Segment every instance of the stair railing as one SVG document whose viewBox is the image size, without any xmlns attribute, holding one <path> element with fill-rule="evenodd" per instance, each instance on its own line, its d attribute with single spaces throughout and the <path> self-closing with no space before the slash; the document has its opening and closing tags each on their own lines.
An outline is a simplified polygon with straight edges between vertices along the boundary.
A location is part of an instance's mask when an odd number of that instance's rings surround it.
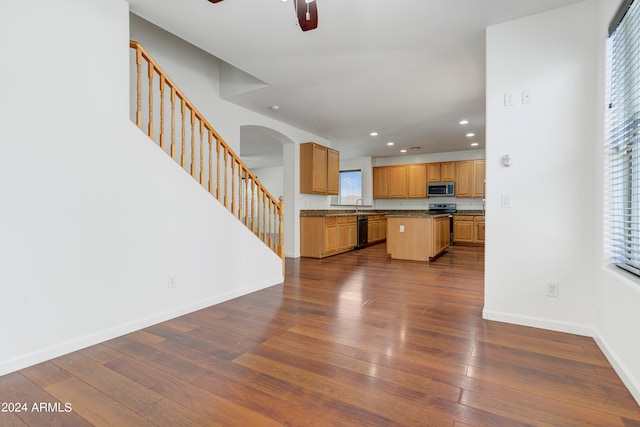
<svg viewBox="0 0 640 427">
<path fill-rule="evenodd" d="M 134 122 L 187 172 L 282 259 L 284 264 L 284 202 L 282 196 L 276 200 L 208 122 L 138 42 L 132 40 L 129 45 L 134 52 L 136 68 L 135 72 L 136 100 Z M 158 113 L 159 120 L 154 121 L 154 113 Z M 167 121 L 167 110 L 171 116 Z"/>
</svg>

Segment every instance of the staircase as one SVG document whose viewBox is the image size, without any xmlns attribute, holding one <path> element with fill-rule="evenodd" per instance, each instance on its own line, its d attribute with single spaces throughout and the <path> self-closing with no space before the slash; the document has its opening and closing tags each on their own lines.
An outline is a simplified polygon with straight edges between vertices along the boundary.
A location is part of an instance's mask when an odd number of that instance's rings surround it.
<svg viewBox="0 0 640 427">
<path fill-rule="evenodd" d="M 150 138 L 239 220 L 282 259 L 284 272 L 284 208 L 283 196 L 276 200 L 266 189 L 214 129 L 138 42 L 130 41 L 130 47 L 135 51 L 136 65 L 136 103 L 135 122 Z"/>
</svg>

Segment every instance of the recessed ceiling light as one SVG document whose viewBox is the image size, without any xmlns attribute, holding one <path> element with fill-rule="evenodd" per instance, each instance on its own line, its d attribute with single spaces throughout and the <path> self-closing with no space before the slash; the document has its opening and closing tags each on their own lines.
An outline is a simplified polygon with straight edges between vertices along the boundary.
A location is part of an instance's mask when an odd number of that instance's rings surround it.
<svg viewBox="0 0 640 427">
<path fill-rule="evenodd" d="M 390 141 L 385 145 L 389 146 L 393 146 L 394 144 L 394 142 Z"/>
<path fill-rule="evenodd" d="M 400 150 L 401 153 L 405 153 L 408 151 L 405 149 Z"/>
<path fill-rule="evenodd" d="M 474 143 L 471 143 L 471 146 L 475 147 L 479 145 L 480 144 L 476 142 L 472 142 Z"/>
<path fill-rule="evenodd" d="M 476 134 L 469 132 L 471 133 L 467 133 L 466 136 L 469 137 L 474 137 L 475 135 Z"/>
<path fill-rule="evenodd" d="M 371 131 L 370 136 L 378 136 L 378 132 L 374 132 L 376 131 L 372 132 Z"/>
<path fill-rule="evenodd" d="M 462 120 L 458 123 L 461 125 L 465 125 L 469 123 L 469 121 L 465 119 Z"/>
<path fill-rule="evenodd" d="M 279 105 L 274 105 L 276 104 L 269 106 L 268 108 L 273 111 L 278 111 L 280 109 Z"/>
</svg>

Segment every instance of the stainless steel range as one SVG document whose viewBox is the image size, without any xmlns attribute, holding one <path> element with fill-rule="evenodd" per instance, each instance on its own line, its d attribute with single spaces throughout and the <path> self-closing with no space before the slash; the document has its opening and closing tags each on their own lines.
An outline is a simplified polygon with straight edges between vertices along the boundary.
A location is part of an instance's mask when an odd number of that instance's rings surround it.
<svg viewBox="0 0 640 427">
<path fill-rule="evenodd" d="M 450 244 L 453 244 L 453 215 L 457 210 L 457 205 L 454 203 L 433 203 L 429 205 L 429 209 L 428 213 L 433 214 L 449 214 L 450 228 L 449 226 L 450 232 Z"/>
</svg>

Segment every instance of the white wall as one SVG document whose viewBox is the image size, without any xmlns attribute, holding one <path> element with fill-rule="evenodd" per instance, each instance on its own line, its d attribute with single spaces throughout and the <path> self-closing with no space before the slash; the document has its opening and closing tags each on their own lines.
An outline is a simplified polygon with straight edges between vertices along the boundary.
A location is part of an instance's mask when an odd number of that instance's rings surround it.
<svg viewBox="0 0 640 427">
<path fill-rule="evenodd" d="M 595 276 L 594 255 L 596 222 L 594 212 L 596 208 L 593 189 L 596 183 L 594 147 L 598 141 L 595 135 L 596 35 L 596 6 L 593 0 L 487 28 L 487 191 L 485 297 L 485 318 L 590 335 L 595 324 Z M 561 296 L 554 298 L 545 295 L 546 281 L 559 282 Z M 533 90 L 533 103 L 521 104 L 521 92 L 526 89 Z M 504 106 L 504 93 L 514 93 L 515 106 Z M 501 208 L 501 195 L 511 195 L 512 208 Z M 512 167 L 504 167 L 501 160 L 506 153 L 512 156 Z"/>
<path fill-rule="evenodd" d="M 4 63 L 0 75 L 6 84 L 0 103 L 2 137 L 0 163 L 0 277 L 2 341 L 0 348 L 0 375 L 5 373 L 282 281 L 281 260 L 237 221 L 176 164 L 143 135 L 128 119 L 128 48 L 129 18 L 126 0 L 60 0 L 55 2 L 14 0 L 0 3 L 0 40 L 17 40 L 21 43 L 2 43 Z M 168 289 L 169 275 L 176 277 L 176 288 Z"/>
<path fill-rule="evenodd" d="M 640 320 L 640 280 L 607 265 L 604 240 L 603 199 L 604 190 L 603 151 L 605 127 L 605 61 L 606 29 L 620 1 L 589 0 L 572 6 L 491 27 L 487 31 L 487 219 L 484 317 L 491 319 L 593 336 L 633 395 L 640 403 L 640 341 L 636 338 Z M 560 296 L 556 298 L 545 297 L 545 281 L 560 282 Z M 523 89 L 533 89 L 533 104 L 522 104 L 520 95 Z M 514 93 L 515 106 L 504 107 L 504 93 Z M 501 208 L 502 194 L 512 195 L 512 208 Z M 513 165 L 507 169 L 500 162 L 504 154 L 512 155 Z"/>
<path fill-rule="evenodd" d="M 596 339 L 637 401 L 640 403 L 640 342 L 637 338 L 640 327 L 640 279 L 609 265 L 604 249 L 606 247 L 604 225 L 597 228 L 597 249 L 595 264 L 599 266 L 596 278 L 598 282 L 597 299 Z M 621 1 L 608 1 L 602 0 L 598 2 L 599 8 L 598 36 L 599 48 L 598 57 L 599 69 L 597 91 L 597 136 L 605 135 L 605 107 L 608 103 L 605 90 L 606 73 L 605 68 L 607 28 Z M 598 206 L 604 206 L 603 195 L 604 185 L 604 154 L 601 143 L 595 146 L 597 171 L 595 175 L 598 179 L 594 191 Z M 596 216 L 599 224 L 605 224 L 601 210 L 596 210 Z"/>
<path fill-rule="evenodd" d="M 271 195 L 277 199 L 281 196 L 284 196 L 284 167 L 265 167 L 263 168 L 254 168 L 252 171 L 260 182 L 264 185 Z"/>
</svg>

